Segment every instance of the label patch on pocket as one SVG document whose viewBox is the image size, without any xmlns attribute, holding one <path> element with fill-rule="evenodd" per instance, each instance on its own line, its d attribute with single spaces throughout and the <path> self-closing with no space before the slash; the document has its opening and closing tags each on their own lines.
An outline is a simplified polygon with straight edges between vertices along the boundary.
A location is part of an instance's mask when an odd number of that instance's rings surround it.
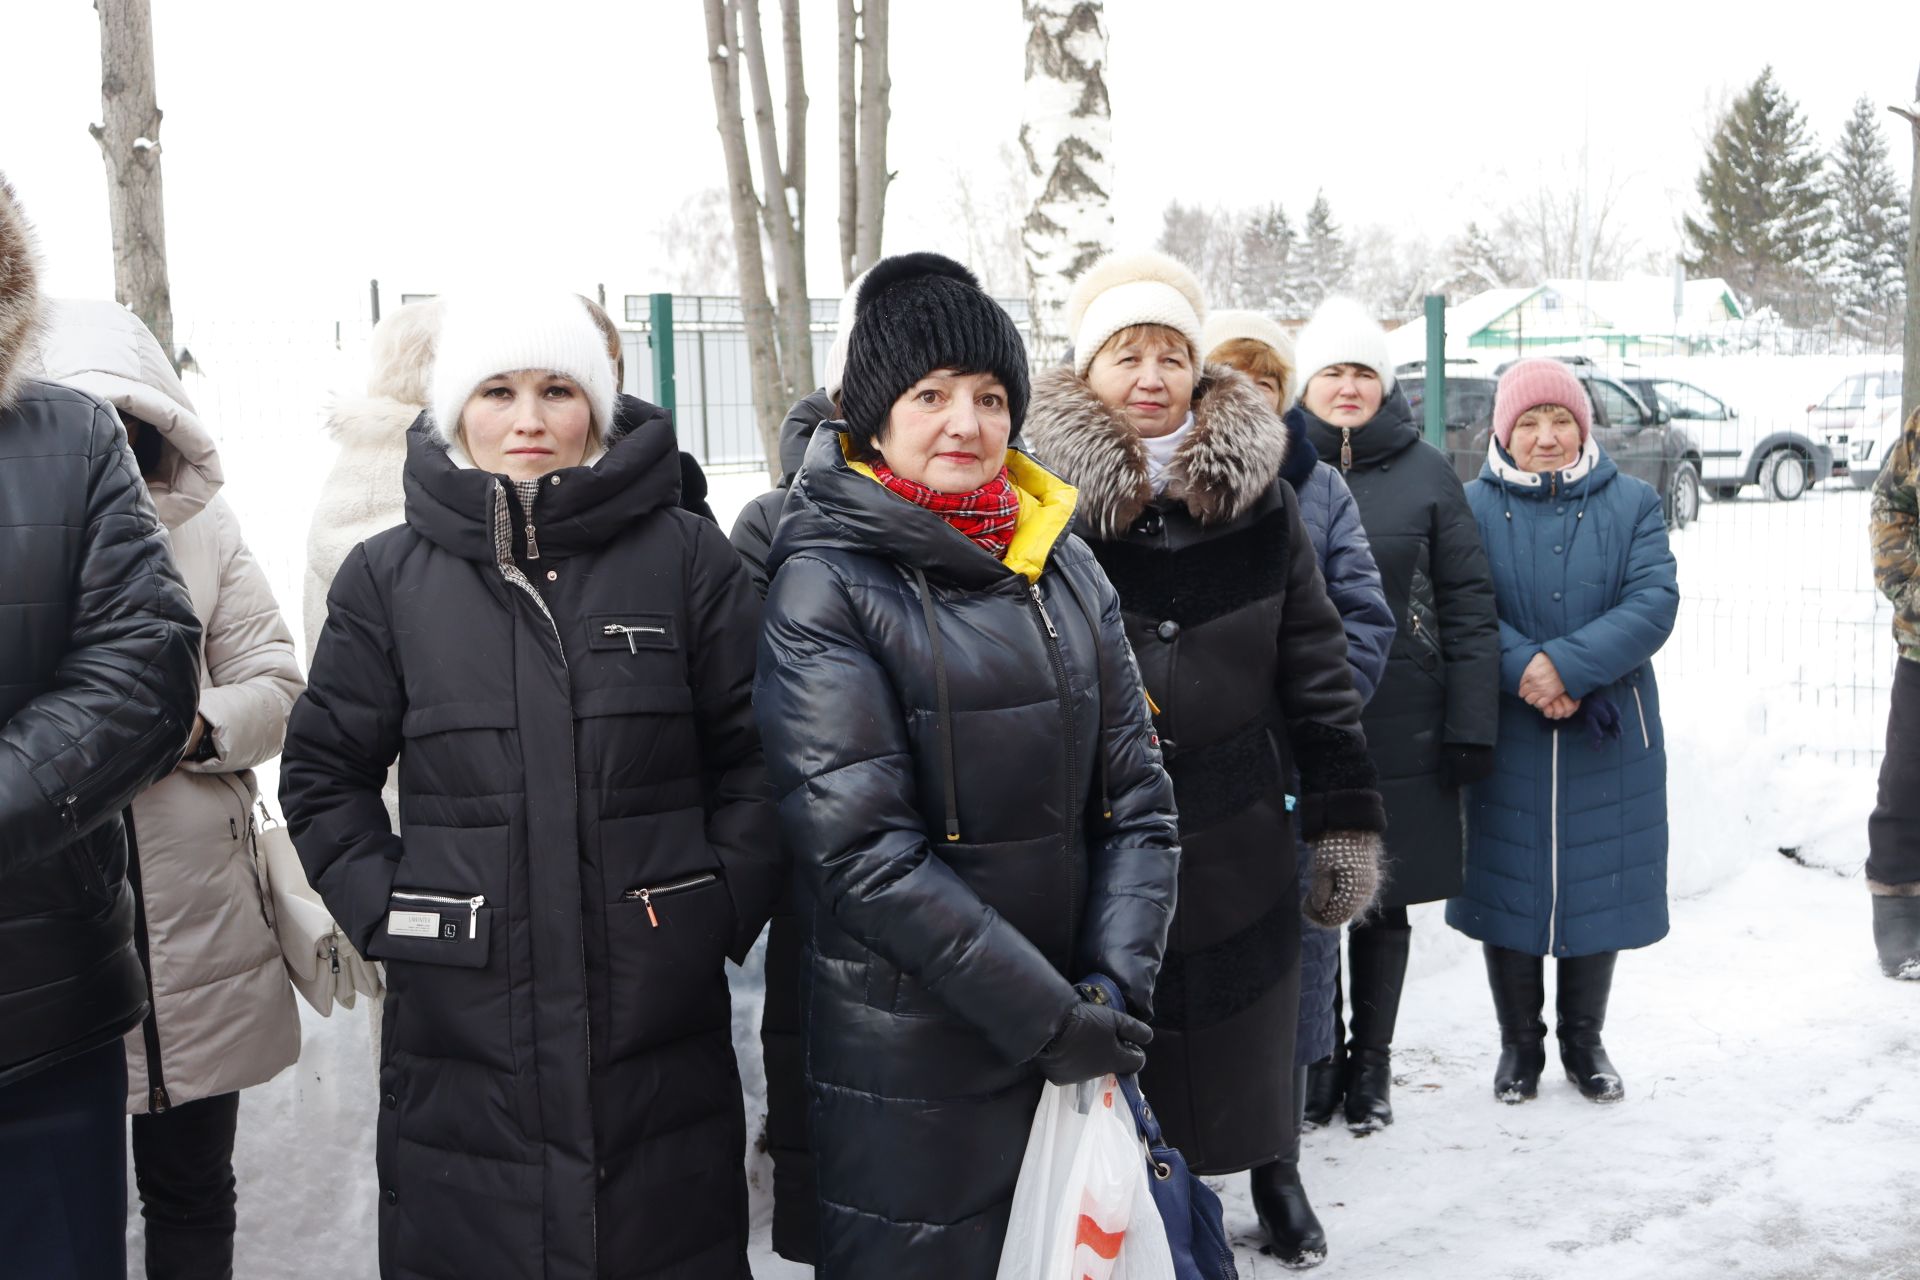
<svg viewBox="0 0 1920 1280">
<path fill-rule="evenodd" d="M 404 910 L 391 910 L 388 921 L 388 934 L 399 937 L 438 938 L 442 932 L 442 918 L 438 913 Z M 458 926 L 450 921 L 446 923 L 447 937 L 454 938 L 458 936 Z"/>
</svg>

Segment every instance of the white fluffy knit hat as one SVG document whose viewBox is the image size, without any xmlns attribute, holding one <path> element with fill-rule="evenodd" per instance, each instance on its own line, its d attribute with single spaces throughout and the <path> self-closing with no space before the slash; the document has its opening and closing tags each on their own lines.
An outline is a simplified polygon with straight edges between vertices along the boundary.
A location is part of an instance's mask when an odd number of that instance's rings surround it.
<svg viewBox="0 0 1920 1280">
<path fill-rule="evenodd" d="M 578 294 L 554 291 L 452 295 L 445 300 L 430 385 L 430 408 L 434 432 L 457 461 L 465 462 L 465 450 L 457 435 L 460 416 L 475 387 L 496 375 L 529 369 L 559 373 L 579 384 L 590 406 L 595 440 L 603 444 L 613 418 L 618 390 L 606 340 Z"/>
<path fill-rule="evenodd" d="M 1297 392 L 1300 379 L 1294 340 L 1278 323 L 1263 313 L 1249 310 L 1223 310 L 1210 313 L 1205 323 L 1201 348 L 1204 360 L 1210 360 L 1214 352 L 1230 341 L 1245 339 L 1260 342 L 1271 348 L 1289 372 L 1280 390 L 1283 410 Z"/>
<path fill-rule="evenodd" d="M 1395 385 L 1394 362 L 1390 354 L 1386 331 L 1359 302 L 1349 298 L 1335 296 L 1326 298 L 1300 333 L 1297 343 L 1298 369 L 1302 386 L 1320 371 L 1334 365 L 1349 364 L 1365 366 L 1378 374 L 1384 391 L 1390 393 Z"/>
<path fill-rule="evenodd" d="M 1067 328 L 1073 336 L 1074 372 L 1082 378 L 1096 355 L 1113 335 L 1135 325 L 1151 324 L 1172 328 L 1185 336 L 1199 355 L 1204 357 L 1202 322 L 1206 309 L 1201 286 L 1189 268 L 1167 255 L 1150 250 L 1106 255 L 1086 270 L 1074 283 L 1067 302 Z"/>
</svg>

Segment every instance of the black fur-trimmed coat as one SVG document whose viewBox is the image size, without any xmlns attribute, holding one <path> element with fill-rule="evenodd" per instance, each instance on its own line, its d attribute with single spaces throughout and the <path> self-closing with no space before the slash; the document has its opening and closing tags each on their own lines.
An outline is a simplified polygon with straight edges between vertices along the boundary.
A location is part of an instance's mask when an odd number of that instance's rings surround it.
<svg viewBox="0 0 1920 1280">
<path fill-rule="evenodd" d="M 1066 369 L 1036 378 L 1025 436 L 1034 453 L 1081 490 L 1080 526 L 1118 593 L 1174 783 L 1183 851 L 1178 904 L 1161 981 L 1144 1085 L 1169 1135 L 1199 1172 L 1226 1173 L 1264 1164 L 1291 1150 L 1291 1078 L 1299 977 L 1299 905 L 1292 808 L 1308 840 L 1332 830 L 1383 830 L 1384 817 L 1360 725 L 1361 700 L 1352 684 L 1340 615 L 1328 597 L 1292 486 L 1278 478 L 1287 447 L 1284 427 L 1249 380 L 1214 365 L 1196 388 L 1193 432 L 1175 456 L 1168 491 L 1155 499 L 1139 435 Z M 1302 794 L 1289 796 L 1297 768 Z"/>
</svg>

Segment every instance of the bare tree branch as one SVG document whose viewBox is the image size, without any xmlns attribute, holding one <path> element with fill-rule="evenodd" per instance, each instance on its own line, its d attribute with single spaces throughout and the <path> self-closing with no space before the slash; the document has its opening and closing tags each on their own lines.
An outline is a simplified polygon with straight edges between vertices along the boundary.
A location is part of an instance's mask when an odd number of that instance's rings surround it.
<svg viewBox="0 0 1920 1280">
<path fill-rule="evenodd" d="M 855 94 L 856 0 L 838 0 L 837 13 L 838 78 L 837 93 L 839 160 L 838 180 L 839 196 L 839 245 L 843 285 L 850 285 L 856 274 L 858 198 L 857 165 L 857 124 L 858 106 Z"/>
<path fill-rule="evenodd" d="M 162 113 L 156 103 L 151 19 L 148 0 L 95 0 L 101 31 L 103 124 L 89 126 L 89 133 L 100 146 L 108 177 L 116 299 L 129 307 L 156 336 L 170 360 L 176 359 L 164 222 L 160 136 Z"/>
<path fill-rule="evenodd" d="M 880 258 L 886 190 L 892 178 L 887 169 L 887 136 L 890 116 L 889 25 L 889 0 L 861 0 L 861 76 L 859 103 L 858 209 L 855 264 L 856 273 L 872 266 Z"/>
</svg>

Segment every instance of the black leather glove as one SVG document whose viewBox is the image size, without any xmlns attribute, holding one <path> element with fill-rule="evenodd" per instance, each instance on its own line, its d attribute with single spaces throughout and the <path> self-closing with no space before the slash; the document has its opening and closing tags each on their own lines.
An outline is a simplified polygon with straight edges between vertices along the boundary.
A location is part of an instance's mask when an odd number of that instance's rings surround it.
<svg viewBox="0 0 1920 1280">
<path fill-rule="evenodd" d="M 1451 784 L 1456 787 L 1464 787 L 1491 777 L 1494 770 L 1494 747 L 1472 744 L 1447 744 L 1444 749 L 1444 757 Z"/>
<path fill-rule="evenodd" d="M 1083 1001 L 1073 1008 L 1053 1039 L 1033 1059 L 1049 1083 L 1070 1084 L 1098 1078 L 1108 1073 L 1126 1075 L 1135 1073 L 1145 1064 L 1144 1046 L 1153 1039 L 1150 1026 L 1115 1008 Z"/>
</svg>

